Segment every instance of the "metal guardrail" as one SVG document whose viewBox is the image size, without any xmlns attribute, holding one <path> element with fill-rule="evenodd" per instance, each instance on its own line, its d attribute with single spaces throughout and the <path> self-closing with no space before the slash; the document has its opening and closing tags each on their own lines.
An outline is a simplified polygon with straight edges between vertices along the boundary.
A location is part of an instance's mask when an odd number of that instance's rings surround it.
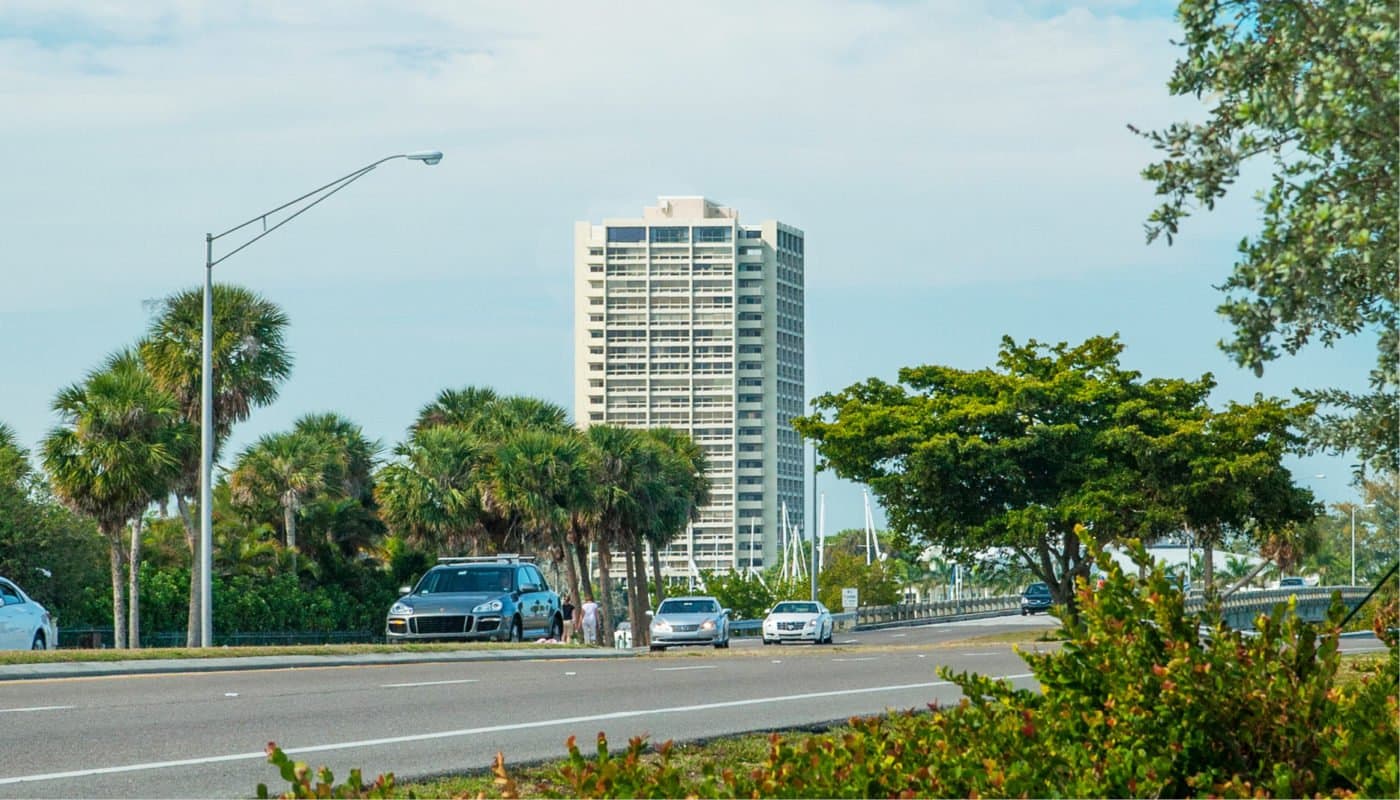
<svg viewBox="0 0 1400 800">
<path fill-rule="evenodd" d="M 1020 595 L 975 598 L 927 603 L 911 603 L 861 607 L 853 612 L 832 613 L 832 617 L 838 630 L 843 630 L 902 622 L 932 621 L 957 619 L 973 615 L 1004 615 L 1018 612 L 1020 608 Z M 760 636 L 762 619 L 731 621 L 730 629 L 733 636 Z"/>
<path fill-rule="evenodd" d="M 1270 612 L 1275 605 L 1288 602 L 1290 598 L 1297 597 L 1296 610 L 1300 618 L 1315 622 L 1324 620 L 1334 592 L 1339 593 L 1344 604 L 1353 608 L 1363 600 L 1368 591 L 1368 587 L 1294 587 L 1264 590 L 1242 590 L 1221 601 L 1221 611 L 1225 621 L 1230 627 L 1239 629 L 1252 628 L 1256 617 Z M 1186 599 L 1185 610 L 1189 613 L 1199 613 L 1205 609 L 1207 603 L 1203 597 L 1196 595 Z"/>
</svg>

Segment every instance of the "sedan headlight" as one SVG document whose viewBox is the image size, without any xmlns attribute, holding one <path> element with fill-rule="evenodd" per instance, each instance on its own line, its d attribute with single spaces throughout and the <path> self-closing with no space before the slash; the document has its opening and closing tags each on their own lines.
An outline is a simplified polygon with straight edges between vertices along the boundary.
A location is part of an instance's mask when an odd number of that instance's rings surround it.
<svg viewBox="0 0 1400 800">
<path fill-rule="evenodd" d="M 703 631 L 713 631 L 716 627 L 716 622 L 713 620 L 706 620 L 700 624 L 699 628 Z"/>
<path fill-rule="evenodd" d="M 500 612 L 504 606 L 500 600 L 493 600 L 488 602 L 480 604 L 473 608 L 473 613 L 478 614 L 483 613 Z"/>
<path fill-rule="evenodd" d="M 668 633 L 672 631 L 670 623 L 662 619 L 655 619 L 651 625 L 651 630 L 659 632 Z"/>
<path fill-rule="evenodd" d="M 812 619 L 807 621 L 804 627 L 807 628 L 814 628 L 817 623 L 817 619 Z"/>
<path fill-rule="evenodd" d="M 401 602 L 395 602 L 391 607 L 389 611 L 390 615 L 407 616 L 412 615 L 415 609 L 411 606 Z"/>
</svg>

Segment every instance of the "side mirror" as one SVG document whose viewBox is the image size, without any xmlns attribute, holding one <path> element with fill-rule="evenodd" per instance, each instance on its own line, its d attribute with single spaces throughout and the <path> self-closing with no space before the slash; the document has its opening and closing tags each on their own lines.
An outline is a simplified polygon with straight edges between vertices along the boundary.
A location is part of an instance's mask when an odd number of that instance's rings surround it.
<svg viewBox="0 0 1400 800">
<path fill-rule="evenodd" d="M 767 608 L 762 612 L 766 615 L 771 614 L 772 612 L 772 608 Z"/>
<path fill-rule="evenodd" d="M 540 591 L 539 586 L 534 584 L 522 584 L 518 590 L 522 593 L 528 593 Z"/>
<path fill-rule="evenodd" d="M 723 608 L 721 612 L 721 614 L 727 616 L 731 614 L 731 609 L 727 608 Z"/>
<path fill-rule="evenodd" d="M 650 617 L 654 616 L 654 612 L 652 610 L 648 610 L 645 612 L 646 616 Z"/>
<path fill-rule="evenodd" d="M 402 586 L 398 589 L 400 596 L 411 594 L 413 588 L 409 586 Z"/>
</svg>

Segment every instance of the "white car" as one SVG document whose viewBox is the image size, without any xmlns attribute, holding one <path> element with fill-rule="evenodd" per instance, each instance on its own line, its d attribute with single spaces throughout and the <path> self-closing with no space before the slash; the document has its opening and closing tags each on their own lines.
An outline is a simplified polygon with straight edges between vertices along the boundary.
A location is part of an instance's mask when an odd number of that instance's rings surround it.
<svg viewBox="0 0 1400 800">
<path fill-rule="evenodd" d="M 57 627 L 51 615 L 42 605 L 30 598 L 15 583 L 0 577 L 0 649 L 24 649 L 41 650 L 56 649 L 58 644 Z"/>
<path fill-rule="evenodd" d="M 813 601 L 783 601 L 773 607 L 763 621 L 762 638 L 764 645 L 793 641 L 807 641 L 816 644 L 831 644 L 834 630 L 834 622 L 829 612 L 823 604 Z"/>
</svg>

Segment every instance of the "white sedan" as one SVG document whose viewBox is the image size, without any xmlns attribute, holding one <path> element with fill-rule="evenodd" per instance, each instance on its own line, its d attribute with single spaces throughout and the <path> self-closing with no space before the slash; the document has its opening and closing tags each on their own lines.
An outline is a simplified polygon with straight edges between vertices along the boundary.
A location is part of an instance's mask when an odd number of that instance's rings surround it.
<svg viewBox="0 0 1400 800">
<path fill-rule="evenodd" d="M 812 601 L 784 601 L 773 607 L 763 621 L 762 630 L 762 640 L 765 645 L 790 641 L 807 641 L 816 644 L 831 644 L 835 624 L 828 610 L 821 603 Z"/>
<path fill-rule="evenodd" d="M 56 649 L 58 644 L 57 627 L 52 617 L 42 605 L 30 598 L 15 583 L 0 577 L 0 649 L 30 649 L 37 650 Z"/>
</svg>

